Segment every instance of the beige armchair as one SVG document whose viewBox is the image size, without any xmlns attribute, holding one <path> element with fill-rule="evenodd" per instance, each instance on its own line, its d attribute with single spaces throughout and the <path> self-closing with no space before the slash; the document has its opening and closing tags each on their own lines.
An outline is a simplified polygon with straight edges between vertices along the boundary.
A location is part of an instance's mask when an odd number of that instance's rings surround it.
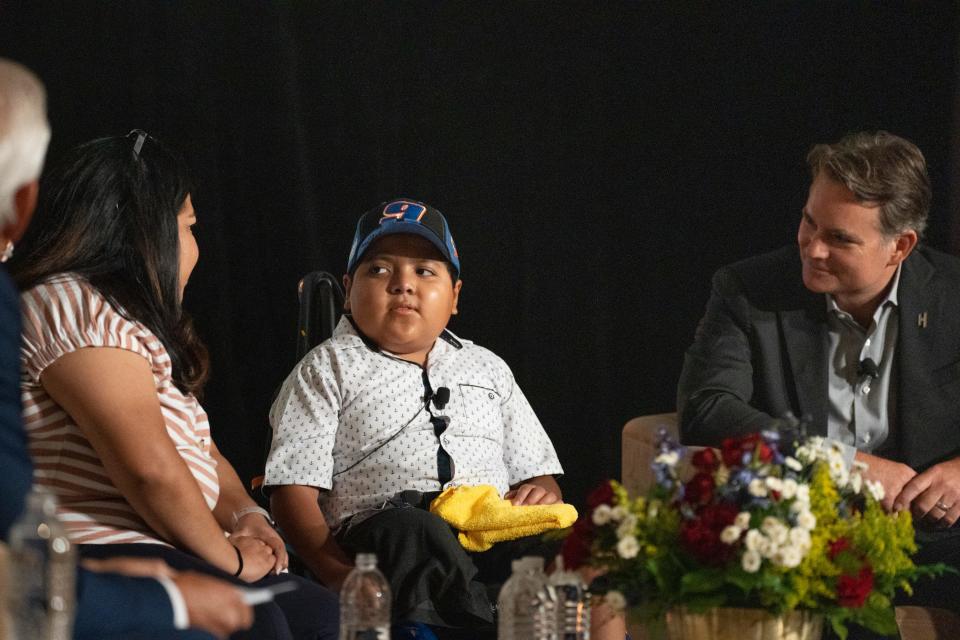
<svg viewBox="0 0 960 640">
<path fill-rule="evenodd" d="M 665 413 L 637 417 L 627 422 L 622 431 L 622 483 L 632 496 L 647 492 L 654 481 L 651 463 L 656 453 L 657 436 L 662 427 L 679 442 L 677 413 Z M 685 471 L 689 469 L 689 456 L 681 462 L 680 472 L 682 477 Z"/>
<path fill-rule="evenodd" d="M 651 487 L 654 480 L 651 466 L 656 450 L 657 433 L 662 427 L 679 440 L 678 421 L 676 412 L 636 417 L 627 422 L 622 430 L 622 482 L 632 496 L 644 493 Z M 950 611 L 936 608 L 911 606 L 898 606 L 896 610 L 896 618 L 902 640 L 955 640 L 960 638 L 960 617 Z M 642 630 L 631 627 L 632 638 L 644 638 Z M 682 466 L 680 472 L 683 478 L 686 470 Z M 689 469 L 689 455 L 684 462 Z"/>
</svg>

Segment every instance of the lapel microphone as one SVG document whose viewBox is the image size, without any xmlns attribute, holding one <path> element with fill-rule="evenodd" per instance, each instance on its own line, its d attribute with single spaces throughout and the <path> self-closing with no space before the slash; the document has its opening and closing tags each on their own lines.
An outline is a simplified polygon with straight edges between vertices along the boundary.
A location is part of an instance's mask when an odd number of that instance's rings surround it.
<svg viewBox="0 0 960 640">
<path fill-rule="evenodd" d="M 858 363 L 857 370 L 857 374 L 859 378 L 859 384 L 863 394 L 869 394 L 872 381 L 877 379 L 879 375 L 879 368 L 873 359 L 869 358 L 865 358 Z"/>
<path fill-rule="evenodd" d="M 423 397 L 427 409 L 429 412 L 429 405 L 432 401 L 437 410 L 443 410 L 450 398 L 450 389 L 446 387 L 438 387 L 435 392 L 430 384 L 426 369 L 422 370 L 422 377 L 425 393 Z"/>
<path fill-rule="evenodd" d="M 450 398 L 450 389 L 446 387 L 439 387 L 431 398 L 434 405 L 438 410 L 443 410 Z"/>
</svg>

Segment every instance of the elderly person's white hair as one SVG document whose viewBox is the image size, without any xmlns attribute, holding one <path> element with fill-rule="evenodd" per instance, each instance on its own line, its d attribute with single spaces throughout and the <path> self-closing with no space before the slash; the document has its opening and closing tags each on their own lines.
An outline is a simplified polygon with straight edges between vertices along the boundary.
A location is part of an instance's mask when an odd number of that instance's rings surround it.
<svg viewBox="0 0 960 640">
<path fill-rule="evenodd" d="M 50 130 L 46 113 L 46 93 L 43 85 L 35 75 L 25 67 L 8 59 L 0 58 L 0 228 L 13 221 L 14 213 L 14 196 L 18 189 L 39 178 L 50 137 Z"/>
</svg>

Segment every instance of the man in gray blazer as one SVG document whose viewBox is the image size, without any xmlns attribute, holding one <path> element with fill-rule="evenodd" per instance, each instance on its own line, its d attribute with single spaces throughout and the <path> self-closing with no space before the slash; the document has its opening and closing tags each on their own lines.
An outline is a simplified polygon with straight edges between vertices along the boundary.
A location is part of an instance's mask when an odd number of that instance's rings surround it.
<svg viewBox="0 0 960 640">
<path fill-rule="evenodd" d="M 886 509 L 912 509 L 917 523 L 924 561 L 941 560 L 960 567 L 960 477 L 960 260 L 917 244 L 927 222 L 931 191 L 925 161 L 917 146 L 887 132 L 853 134 L 832 145 L 816 145 L 807 157 L 813 179 L 800 221 L 796 245 L 739 262 L 717 272 L 705 314 L 685 358 L 678 391 L 682 441 L 689 444 L 717 445 L 723 438 L 766 429 L 787 412 L 809 418 L 812 431 L 842 443 L 849 463 L 856 459 L 870 465 L 865 477 L 883 483 Z M 956 584 L 930 603 L 960 611 Z"/>
</svg>

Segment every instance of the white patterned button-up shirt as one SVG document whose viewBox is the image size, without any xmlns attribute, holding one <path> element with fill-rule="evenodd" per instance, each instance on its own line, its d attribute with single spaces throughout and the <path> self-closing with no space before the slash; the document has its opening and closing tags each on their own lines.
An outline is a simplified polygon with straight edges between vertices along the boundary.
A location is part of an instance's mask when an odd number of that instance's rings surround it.
<svg viewBox="0 0 960 640">
<path fill-rule="evenodd" d="M 424 368 L 379 351 L 360 336 L 347 317 L 341 319 L 332 337 L 308 353 L 287 378 L 269 414 L 274 436 L 266 467 L 265 486 L 304 485 L 321 488 L 320 505 L 332 529 L 350 515 L 380 506 L 400 490 L 439 491 L 437 446 L 445 448 L 452 461 L 453 478 L 447 485 L 491 484 L 503 494 L 513 485 L 536 476 L 563 473 L 550 440 L 504 361 L 488 350 L 446 332 L 436 342 L 428 356 L 425 372 L 434 391 L 444 387 L 450 390 L 449 402 L 441 409 L 430 403 L 432 415 L 449 417 L 449 425 L 438 440 L 425 401 Z"/>
</svg>

